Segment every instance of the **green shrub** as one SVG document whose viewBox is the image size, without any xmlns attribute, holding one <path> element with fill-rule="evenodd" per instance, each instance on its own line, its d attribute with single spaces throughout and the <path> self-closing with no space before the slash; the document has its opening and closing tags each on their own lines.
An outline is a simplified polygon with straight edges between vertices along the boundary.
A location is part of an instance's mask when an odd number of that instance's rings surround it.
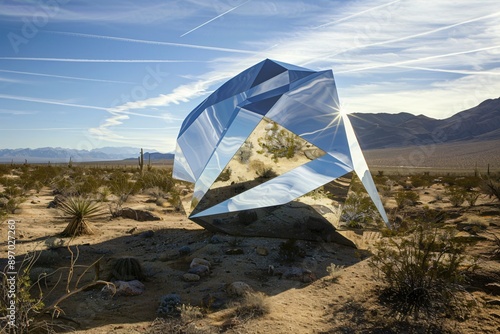
<svg viewBox="0 0 500 334">
<path fill-rule="evenodd" d="M 37 284 L 30 281 L 30 273 L 37 258 L 31 254 L 25 257 L 15 270 L 18 272 L 14 283 L 16 293 L 12 294 L 9 288 L 12 283 L 8 280 L 12 275 L 7 273 L 13 268 L 6 267 L 0 274 L 1 275 L 0 310 L 0 314 L 5 315 L 9 314 L 8 308 L 12 299 L 15 301 L 15 328 L 9 325 L 9 317 L 0 318 L 0 328 L 7 333 L 27 333 L 34 332 L 41 329 L 42 325 L 39 321 L 35 321 L 35 318 L 44 307 L 41 290 Z"/>
<path fill-rule="evenodd" d="M 470 207 L 475 206 L 477 201 L 481 194 L 480 193 L 480 192 L 472 190 L 472 191 L 465 192 L 464 197 L 464 198 L 469 204 Z"/>
<path fill-rule="evenodd" d="M 217 176 L 216 182 L 219 181 L 226 181 L 230 180 L 232 172 L 231 168 L 229 167 L 228 167 L 224 169 L 218 177 Z"/>
<path fill-rule="evenodd" d="M 416 193 L 410 190 L 402 190 L 397 192 L 394 196 L 398 208 L 401 209 L 407 206 L 415 206 L 419 199 L 419 195 Z"/>
<path fill-rule="evenodd" d="M 281 128 L 274 122 L 272 129 L 266 134 L 264 138 L 259 138 L 258 141 L 264 152 L 272 154 L 274 160 L 277 160 L 279 158 L 286 158 L 288 159 L 293 158 L 296 153 L 302 148 L 303 144 L 303 140 L 298 136 L 293 133 Z"/>
<path fill-rule="evenodd" d="M 458 207 L 462 205 L 465 200 L 465 195 L 466 193 L 464 189 L 460 187 L 456 186 L 451 186 L 446 189 L 445 194 L 449 199 L 451 203 L 454 207 Z"/>
<path fill-rule="evenodd" d="M 170 171 L 166 171 L 159 169 L 157 170 L 153 169 L 150 171 L 144 172 L 143 176 L 140 179 L 140 184 L 142 185 L 143 189 L 147 189 L 156 187 L 160 188 L 163 192 L 168 193 L 173 189 L 175 185 L 175 181 L 172 176 Z"/>
<path fill-rule="evenodd" d="M 348 227 L 357 228 L 362 228 L 366 225 L 373 222 L 375 217 L 377 216 L 377 211 L 373 203 L 370 198 L 367 194 L 360 194 L 353 192 L 347 197 L 342 209 L 341 219 L 346 222 Z"/>
<path fill-rule="evenodd" d="M 445 231 L 434 228 L 427 224 L 423 224 L 414 228 L 408 236 L 399 238 L 394 237 L 383 239 L 376 247 L 375 255 L 369 260 L 369 264 L 381 274 L 381 279 L 387 285 L 383 295 L 387 301 L 402 318 L 410 316 L 417 318 L 422 315 L 439 317 L 444 315 L 465 316 L 469 306 L 462 294 L 465 293 L 464 286 L 467 271 L 474 268 L 474 264 L 469 264 L 465 255 L 466 245 L 455 239 L 452 231 Z"/>
<path fill-rule="evenodd" d="M 118 172 L 112 175 L 112 179 L 110 181 L 110 188 L 113 193 L 114 194 L 119 197 L 122 202 L 126 202 L 129 196 L 137 193 L 138 189 L 141 185 L 131 180 L 126 174 Z"/>
</svg>

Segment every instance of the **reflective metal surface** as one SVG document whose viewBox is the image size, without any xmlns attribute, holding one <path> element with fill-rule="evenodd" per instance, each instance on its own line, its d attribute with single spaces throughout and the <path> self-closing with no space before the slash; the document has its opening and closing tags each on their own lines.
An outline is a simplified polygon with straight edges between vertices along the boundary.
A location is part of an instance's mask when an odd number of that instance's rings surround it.
<svg viewBox="0 0 500 334">
<path fill-rule="evenodd" d="M 173 174 L 175 178 L 194 183 L 194 195 L 185 198 L 185 207 L 190 219 L 209 229 L 240 235 L 255 235 L 310 239 L 334 239 L 339 242 L 341 237 L 334 232 L 339 223 L 343 202 L 348 192 L 352 171 L 357 174 L 378 210 L 383 221 L 387 223 L 386 215 L 348 117 L 340 111 L 334 79 L 331 71 L 317 72 L 287 64 L 266 60 L 241 73 L 223 85 L 189 114 L 181 128 L 177 142 Z"/>
</svg>

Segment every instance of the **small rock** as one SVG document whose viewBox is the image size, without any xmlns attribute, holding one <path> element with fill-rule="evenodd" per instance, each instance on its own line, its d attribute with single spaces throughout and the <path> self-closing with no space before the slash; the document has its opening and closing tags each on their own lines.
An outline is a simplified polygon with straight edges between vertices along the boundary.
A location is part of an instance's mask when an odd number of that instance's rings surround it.
<svg viewBox="0 0 500 334">
<path fill-rule="evenodd" d="M 203 265 L 208 267 L 209 269 L 211 266 L 210 262 L 204 259 L 198 258 L 193 258 L 192 262 L 191 260 L 190 268 L 193 268 L 199 265 Z"/>
<path fill-rule="evenodd" d="M 55 208 L 62 202 L 67 198 L 63 195 L 57 194 L 51 202 L 50 201 L 47 207 L 50 208 Z"/>
<path fill-rule="evenodd" d="M 305 283 L 309 283 L 315 280 L 316 278 L 315 276 L 310 270 L 297 267 L 292 267 L 285 269 L 282 273 L 282 277 L 286 279 L 299 281 Z"/>
<path fill-rule="evenodd" d="M 259 255 L 263 256 L 267 256 L 269 253 L 268 249 L 264 247 L 257 247 L 256 249 L 256 253 Z"/>
<path fill-rule="evenodd" d="M 239 281 L 238 281 L 231 283 L 226 286 L 226 292 L 231 296 L 242 296 L 246 293 L 248 292 L 252 292 L 253 290 L 247 283 Z"/>
<path fill-rule="evenodd" d="M 222 242 L 222 241 L 219 236 L 215 235 L 214 235 L 210 238 L 209 243 L 213 244 L 217 244 Z"/>
<path fill-rule="evenodd" d="M 196 282 L 200 280 L 200 276 L 196 274 L 190 273 L 185 273 L 182 277 L 183 280 L 187 282 Z"/>
<path fill-rule="evenodd" d="M 244 254 L 244 253 L 243 249 L 239 248 L 230 248 L 232 249 L 227 249 L 225 252 L 225 254 L 230 255 L 239 255 Z"/>
<path fill-rule="evenodd" d="M 181 256 L 187 255 L 191 253 L 191 248 L 188 246 L 185 246 L 181 247 L 178 251 Z"/>
<path fill-rule="evenodd" d="M 36 199 L 34 199 L 29 203 L 34 204 L 39 204 L 40 202 L 40 200 Z"/>
<path fill-rule="evenodd" d="M 119 295 L 126 296 L 133 296 L 142 294 L 145 290 L 145 288 L 144 284 L 137 280 L 134 280 L 130 281 L 116 281 L 114 282 L 116 289 L 116 295 L 121 296 Z"/>
<path fill-rule="evenodd" d="M 188 273 L 193 274 L 195 274 L 201 277 L 203 277 L 209 275 L 210 271 L 209 267 L 204 265 L 198 265 L 189 269 Z"/>
</svg>

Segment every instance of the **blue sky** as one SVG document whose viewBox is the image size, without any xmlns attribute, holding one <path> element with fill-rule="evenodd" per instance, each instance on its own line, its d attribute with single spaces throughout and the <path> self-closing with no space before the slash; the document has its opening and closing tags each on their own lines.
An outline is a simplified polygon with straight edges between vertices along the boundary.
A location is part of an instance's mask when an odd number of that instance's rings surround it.
<svg viewBox="0 0 500 334">
<path fill-rule="evenodd" d="M 0 148 L 33 148 L 49 146 L 82 149 L 91 149 L 106 146 L 133 146 L 168 152 L 174 150 L 177 133 L 184 117 L 223 82 L 263 59 L 268 58 L 317 70 L 333 69 L 342 108 L 347 112 L 406 112 L 444 119 L 457 112 L 474 106 L 486 99 L 500 97 L 500 5 L 497 0 L 466 1 L 462 0 L 339 1 L 249 0 L 162 0 L 106 0 L 100 1 L 56 0 L 18 1 L 0 0 Z"/>
</svg>

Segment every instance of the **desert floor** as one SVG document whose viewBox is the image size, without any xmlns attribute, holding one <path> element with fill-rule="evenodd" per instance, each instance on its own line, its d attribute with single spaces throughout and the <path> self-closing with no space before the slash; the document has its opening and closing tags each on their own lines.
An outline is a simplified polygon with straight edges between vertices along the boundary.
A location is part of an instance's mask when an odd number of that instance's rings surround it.
<svg viewBox="0 0 500 334">
<path fill-rule="evenodd" d="M 479 268 L 466 288 L 475 304 L 465 320 L 459 321 L 444 318 L 405 322 L 396 319 L 378 297 L 383 284 L 368 263 L 370 251 L 323 242 L 299 241 L 297 245 L 305 252 L 291 264 L 280 261 L 278 253 L 282 239 L 236 237 L 208 232 L 170 208 L 147 203 L 148 195 L 133 196 L 123 205 L 136 209 L 145 209 L 160 217 L 160 221 L 140 222 L 132 219 L 103 217 L 90 222 L 96 234 L 73 239 L 57 237 L 68 223 L 59 209 L 46 207 L 54 198 L 50 189 L 44 188 L 38 193 L 32 192 L 29 197 L 9 219 L 15 219 L 17 240 L 16 253 L 19 258 L 29 252 L 42 252 L 34 269 L 51 274 L 42 283 L 46 307 L 65 294 L 66 290 L 72 291 L 92 281 L 98 270 L 100 279 L 106 279 L 110 272 L 109 265 L 114 259 L 131 255 L 141 261 L 145 273 L 143 294 L 137 295 L 112 295 L 102 292 L 102 286 L 87 289 L 71 296 L 60 303 L 61 315 L 53 321 L 62 328 L 77 333 L 299 333 L 420 333 L 431 327 L 437 333 L 439 328 L 458 333 L 500 333 L 500 261 L 491 257 L 496 246 L 494 236 L 500 237 L 500 205 L 492 199 L 482 196 L 475 207 L 452 208 L 445 200 L 434 202 L 436 194 L 444 191 L 440 185 L 434 185 L 429 188 L 416 190 L 420 193 L 420 204 L 408 210 L 408 216 L 417 215 L 424 205 L 454 214 L 445 224 L 455 227 L 460 236 L 477 240 L 470 248 L 469 254 L 478 258 Z M 244 282 L 254 290 L 265 294 L 271 312 L 261 316 L 238 318 L 232 310 L 241 298 L 228 293 L 227 286 L 234 282 Z M 193 317 L 180 325 L 168 324 L 179 320 L 158 318 L 157 312 L 162 295 L 178 293 L 183 304 L 210 309 L 202 318 Z M 210 273 L 194 283 L 183 280 L 193 258 L 200 258 L 210 261 Z M 4 265 L 7 246 L 7 219 L 1 223 L 0 265 Z M 66 287 L 67 269 L 72 259 L 67 245 L 77 257 L 74 275 L 70 285 Z M 363 233 L 360 237 L 365 238 L 367 248 L 382 236 L 378 233 Z M 332 265 L 342 266 L 334 277 L 326 269 Z M 301 275 L 289 275 L 285 273 L 300 269 Z M 209 307 L 217 304 L 225 305 L 218 310 Z M 385 206 L 394 207 L 393 200 L 389 199 Z"/>
</svg>

